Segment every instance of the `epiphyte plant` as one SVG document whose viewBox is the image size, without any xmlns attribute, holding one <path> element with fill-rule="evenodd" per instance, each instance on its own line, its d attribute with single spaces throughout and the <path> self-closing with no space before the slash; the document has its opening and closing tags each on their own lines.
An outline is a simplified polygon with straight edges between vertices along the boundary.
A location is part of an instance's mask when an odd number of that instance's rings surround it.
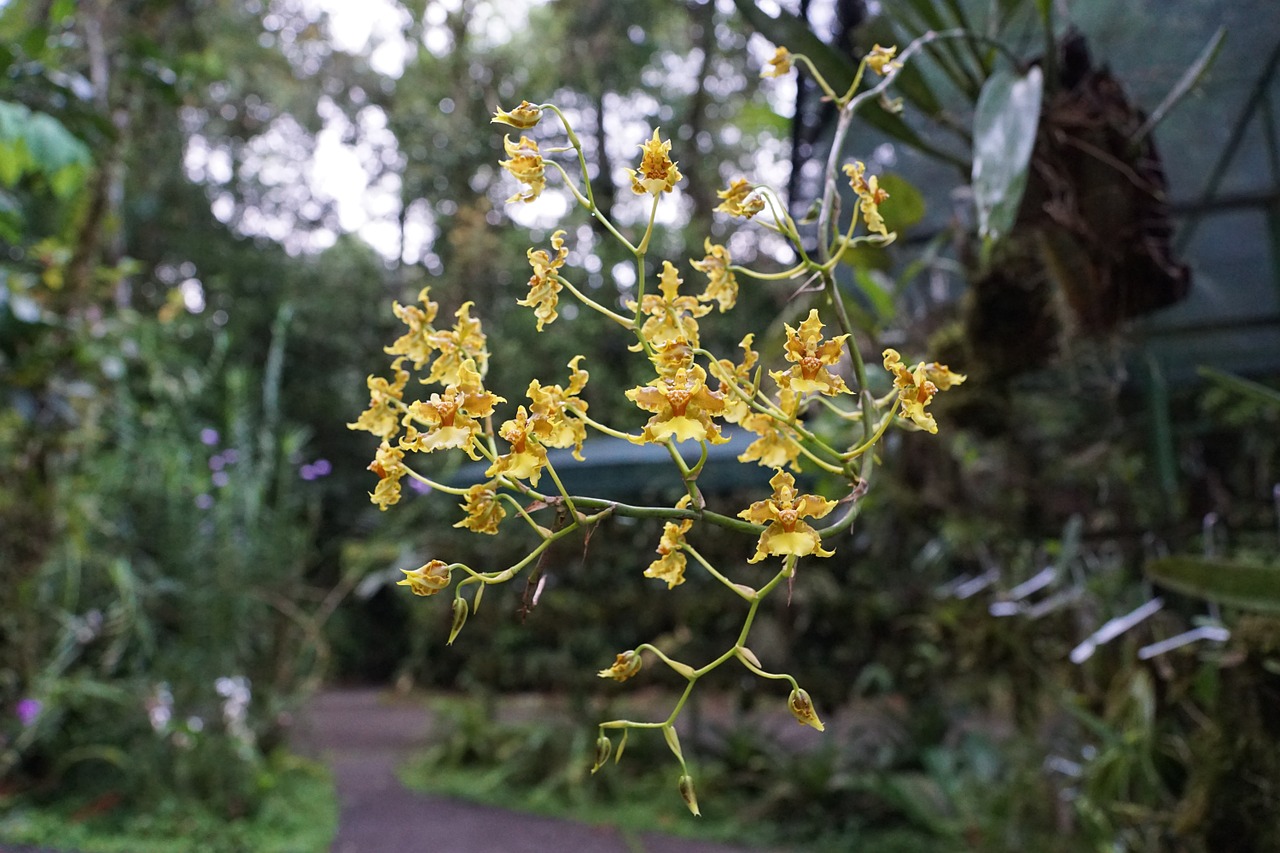
<svg viewBox="0 0 1280 853">
<path fill-rule="evenodd" d="M 636 296 L 615 310 L 592 299 L 574 281 L 562 230 L 552 234 L 549 248 L 529 248 L 530 279 L 520 304 L 533 310 L 539 332 L 558 320 L 559 301 L 567 295 L 611 321 L 635 341 L 629 348 L 651 364 L 652 379 L 624 393 L 648 417 L 638 431 L 624 431 L 593 419 L 581 395 L 589 380 L 585 354 L 571 359 L 566 384 L 529 383 L 526 403 L 514 406 L 485 387 L 489 358 L 485 334 L 470 302 L 459 307 L 451 327 L 437 323 L 438 307 L 424 287 L 417 304 L 392 306 L 407 331 L 385 350 L 392 357 L 390 377 L 369 376 L 370 407 L 349 427 L 370 432 L 381 440 L 370 468 L 379 478 L 370 499 L 383 510 L 397 503 L 406 477 L 462 499 L 460 527 L 492 536 L 512 512 L 535 532 L 537 545 L 506 569 L 486 571 L 436 558 L 405 573 L 400 583 L 423 597 L 454 587 L 451 645 L 489 586 L 515 579 L 561 538 L 590 530 L 609 515 L 663 520 L 656 556 L 643 572 L 674 590 L 693 564 L 745 602 L 740 633 L 723 653 L 699 665 L 680 660 L 650 642 L 619 653 L 598 675 L 619 682 L 633 678 L 648 660 L 670 668 L 685 684 L 666 718 L 654 721 L 617 719 L 601 722 L 594 770 L 621 758 L 629 731 L 659 728 L 680 766 L 677 790 L 695 816 L 700 809 L 675 724 L 700 678 L 732 661 L 761 678 L 787 683 L 787 707 L 799 723 L 824 730 L 809 695 L 789 673 L 767 671 L 747 643 L 761 603 L 781 585 L 793 583 L 799 560 L 833 556 L 835 540 L 852 526 L 873 476 L 874 450 L 891 427 L 938 432 L 929 406 L 935 395 L 966 378 L 933 361 L 908 366 L 894 349 L 881 354 L 893 387 L 880 398 L 873 395 L 835 277 L 843 253 L 856 244 L 884 245 L 895 239 L 879 210 L 889 197 L 862 161 L 839 162 L 855 111 L 870 98 L 882 98 L 918 42 L 903 51 L 877 46 L 865 56 L 848 91 L 835 93 L 806 57 L 779 46 L 762 75 L 781 76 L 802 62 L 837 108 L 839 117 L 817 212 L 817 244 L 810 250 L 774 189 L 739 177 L 719 192 L 718 212 L 783 237 L 798 259 L 788 270 L 763 273 L 735 264 L 726 246 L 705 239 L 704 256 L 689 263 L 704 282 L 701 293 L 682 292 L 682 270 L 665 260 L 652 288 L 646 258 L 663 200 L 683 178 L 667 140 L 654 128 L 631 175 L 631 190 L 650 204 L 647 224 L 638 240 L 629 239 L 596 204 L 584 151 L 568 117 L 553 102 L 498 109 L 492 121 L 519 133 L 504 135 L 502 168 L 520 184 L 509 204 L 532 202 L 557 177 L 582 209 L 625 248 L 635 266 Z M 580 461 L 588 432 L 666 447 L 685 487 L 673 506 L 637 506 L 568 492 L 546 450 L 569 447 Z M 735 306 L 740 281 L 801 282 L 817 303 L 797 325 L 787 324 L 782 361 L 766 375 L 751 332 L 741 338 L 739 359 L 722 357 L 701 347 L 698 321 L 715 309 L 724 314 Z M 731 516 L 708 510 L 699 485 L 710 445 L 725 442 L 729 424 L 756 437 L 736 460 L 772 468 L 771 493 Z M 687 535 L 697 525 L 714 525 L 744 536 L 746 563 L 773 565 L 777 570 L 758 588 L 742 582 L 691 546 Z M 421 456 L 451 449 L 488 462 L 486 481 L 464 489 L 437 482 L 418 469 Z M 844 485 L 836 498 L 801 493 L 793 473 L 808 465 Z M 806 427 L 805 413 L 819 405 L 848 424 L 844 446 Z M 531 135 L 549 114 L 561 124 L 569 145 L 545 151 Z M 836 185 L 843 174 L 857 200 L 856 208 L 843 216 Z M 676 446 L 689 441 L 701 446 L 699 461 L 689 465 Z M 433 392 L 414 400 L 407 389 L 414 374 Z M 538 522 L 537 514 L 550 510 L 558 516 L 552 529 Z M 867 68 L 881 78 L 859 92 Z"/>
</svg>

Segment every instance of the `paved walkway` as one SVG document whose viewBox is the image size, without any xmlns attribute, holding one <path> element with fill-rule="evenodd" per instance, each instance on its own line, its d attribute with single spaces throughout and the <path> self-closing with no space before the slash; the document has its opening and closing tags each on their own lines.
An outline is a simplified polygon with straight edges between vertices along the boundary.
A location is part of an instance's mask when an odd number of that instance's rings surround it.
<svg viewBox="0 0 1280 853">
<path fill-rule="evenodd" d="M 298 746 L 326 760 L 334 771 L 341 806 L 338 835 L 332 853 L 748 853 L 747 849 L 651 833 L 625 837 L 614 828 L 526 814 L 489 805 L 481 805 L 407 790 L 395 777 L 396 766 L 423 740 L 429 716 L 420 701 L 398 700 L 384 691 L 363 689 L 322 692 L 313 700 L 298 727 Z"/>
</svg>

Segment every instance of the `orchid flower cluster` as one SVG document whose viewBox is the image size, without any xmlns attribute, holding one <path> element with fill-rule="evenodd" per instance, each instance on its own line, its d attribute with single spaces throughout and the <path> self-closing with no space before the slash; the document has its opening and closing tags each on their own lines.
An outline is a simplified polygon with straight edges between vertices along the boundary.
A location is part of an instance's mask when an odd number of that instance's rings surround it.
<svg viewBox="0 0 1280 853">
<path fill-rule="evenodd" d="M 455 526 L 494 535 L 512 512 L 536 532 L 538 543 L 527 556 L 504 570 L 486 571 L 438 558 L 405 573 L 400 583 L 417 595 L 432 596 L 453 586 L 451 645 L 488 587 L 516 578 L 561 538 L 590 529 L 611 514 L 665 521 L 646 575 L 673 589 L 683 583 L 692 563 L 746 602 L 740 635 L 720 656 L 699 665 L 680 661 L 648 642 L 621 653 L 598 675 L 621 682 L 633 678 L 647 661 L 667 666 L 685 683 L 668 717 L 657 721 L 612 720 L 601 723 L 594 770 L 621 756 L 631 729 L 660 729 L 680 765 L 678 790 L 694 815 L 699 813 L 694 787 L 674 725 L 699 679 L 732 660 L 763 679 L 783 681 L 790 687 L 786 705 L 799 723 L 824 730 L 809 695 L 790 674 L 767 671 L 748 645 L 753 620 L 766 596 L 794 578 L 799 560 L 832 557 L 835 539 L 851 527 L 872 474 L 873 449 L 891 426 L 937 432 L 929 406 L 936 393 L 963 382 L 965 377 L 931 361 L 908 366 L 892 348 L 882 354 L 893 388 L 881 398 L 873 396 L 834 277 L 842 252 L 856 244 L 885 245 L 894 239 L 879 209 L 889 198 L 862 162 L 837 162 L 856 106 L 884 91 L 901 65 L 893 48 L 876 48 L 863 61 L 849 91 L 837 96 L 804 57 L 779 47 L 764 76 L 786 74 L 795 63 L 805 63 L 839 109 L 839 123 L 819 210 L 817 249 L 807 250 L 795 222 L 772 189 L 738 177 L 720 192 L 718 212 L 772 231 L 790 242 L 799 261 L 783 272 L 758 273 L 735 264 L 726 246 L 706 239 L 703 258 L 690 260 L 690 273 L 665 260 L 651 288 L 645 263 L 658 207 L 683 177 L 671 155 L 672 143 L 655 128 L 631 173 L 631 190 L 651 204 L 647 227 L 637 241 L 630 240 L 596 205 L 581 144 L 566 116 L 552 103 L 497 110 L 492 121 L 521 132 L 517 141 L 505 135 L 502 168 L 521 184 L 508 203 L 531 203 L 545 190 L 549 176 L 558 176 L 577 203 L 627 249 L 636 264 L 637 296 L 615 310 L 590 299 L 574 281 L 562 230 L 552 234 L 548 248 L 529 248 L 530 279 L 520 304 L 532 309 L 539 332 L 558 320 L 559 300 L 567 296 L 618 324 L 653 368 L 651 380 L 624 393 L 648 419 L 632 433 L 593 420 L 581 395 L 590 378 L 581 355 L 571 360 L 564 384 L 530 383 L 526 401 L 514 407 L 485 386 L 489 357 L 482 325 L 466 302 L 447 325 L 424 287 L 416 305 L 393 305 L 406 332 L 385 350 L 394 357 L 389 377 L 369 376 L 370 405 L 351 426 L 382 439 L 370 468 L 379 477 L 370 499 L 383 510 L 398 502 L 406 476 L 461 499 L 462 518 Z M 580 462 L 590 432 L 667 448 L 685 487 L 674 506 L 635 506 L 567 492 L 546 451 L 569 448 Z M 741 338 L 739 359 L 721 358 L 700 346 L 699 321 L 713 310 L 732 311 L 742 280 L 800 282 L 820 297 L 801 322 L 786 325 L 785 347 L 776 369 L 765 371 L 751 333 Z M 698 485 L 711 445 L 726 442 L 730 424 L 755 436 L 737 460 L 772 468 L 771 493 L 730 516 L 708 510 Z M 694 525 L 712 525 L 738 532 L 754 544 L 745 561 L 775 568 L 768 580 L 755 588 L 709 561 L 687 539 Z M 418 468 L 423 456 L 452 449 L 487 462 L 486 481 L 465 489 L 434 482 Z M 854 439 L 841 448 L 806 427 L 805 414 L 819 405 L 844 418 Z M 801 493 L 793 473 L 810 465 L 846 484 L 835 498 Z M 544 151 L 530 134 L 548 114 L 554 114 L 568 138 L 568 147 Z M 836 173 L 845 174 L 858 201 L 856 211 L 841 216 Z M 415 373 L 433 392 L 412 400 L 407 384 Z M 701 447 L 701 458 L 690 466 L 677 448 L 690 441 Z M 882 76 L 878 84 L 858 92 L 866 68 Z M 534 517 L 548 509 L 559 517 L 551 530 Z M 555 155 L 576 156 L 577 181 Z M 685 275 L 698 274 L 702 292 L 685 288 Z"/>
</svg>

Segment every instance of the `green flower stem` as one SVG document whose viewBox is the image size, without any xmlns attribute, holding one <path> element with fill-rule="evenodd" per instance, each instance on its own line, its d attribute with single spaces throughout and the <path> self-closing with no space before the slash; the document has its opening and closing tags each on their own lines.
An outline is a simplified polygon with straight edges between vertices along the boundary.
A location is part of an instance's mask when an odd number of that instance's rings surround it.
<svg viewBox="0 0 1280 853">
<path fill-rule="evenodd" d="M 841 455 L 842 459 L 849 460 L 861 456 L 873 447 L 885 433 L 889 425 L 893 422 L 895 414 L 894 410 L 889 410 L 881 419 L 873 435 L 862 444 L 855 448 Z"/>
<path fill-rule="evenodd" d="M 862 410 L 846 411 L 837 406 L 830 400 L 824 396 L 820 395 L 813 399 L 834 415 L 848 421 L 861 421 L 863 414 Z"/>
<path fill-rule="evenodd" d="M 493 584 L 506 582 L 518 574 L 558 540 L 578 529 L 580 523 L 573 521 L 562 528 L 550 533 L 524 558 L 510 567 L 500 572 L 493 574 L 476 573 L 468 568 L 467 571 L 479 578 L 486 584 Z"/>
<path fill-rule="evenodd" d="M 815 81 L 830 100 L 839 103 L 839 99 L 826 80 L 813 63 L 806 55 L 797 53 L 791 55 L 792 62 L 795 64 L 803 63 L 809 71 Z"/>
<path fill-rule="evenodd" d="M 594 420 L 583 412 L 571 406 L 567 406 L 566 410 L 579 419 L 585 424 L 602 433 L 613 437 L 635 442 L 639 437 L 620 431 Z"/>
<path fill-rule="evenodd" d="M 635 255 L 645 255 L 647 251 L 653 232 L 656 219 L 656 213 L 660 199 L 660 195 L 654 195 L 648 220 L 646 230 L 639 244 L 634 250 Z"/>
<path fill-rule="evenodd" d="M 590 509 L 600 509 L 621 516 L 636 518 L 649 518 L 666 520 L 679 519 L 701 519 L 722 528 L 758 536 L 765 527 L 707 510 L 682 509 L 666 507 L 635 506 L 598 498 L 585 497 L 578 495 L 575 499 L 578 506 Z M 587 517 L 589 522 L 594 517 Z"/>
<path fill-rule="evenodd" d="M 567 118 L 555 104 L 540 104 L 540 108 L 554 112 L 560 120 L 577 155 L 586 191 L 585 199 L 578 191 L 562 168 L 556 163 L 552 163 L 565 176 L 566 182 L 578 200 L 589 212 L 597 220 L 633 254 L 638 250 L 616 228 L 599 209 L 595 202 L 590 180 L 588 167 L 580 140 L 572 128 Z"/>
<path fill-rule="evenodd" d="M 579 290 L 568 280 L 557 274 L 554 279 L 571 292 L 583 304 L 625 328 L 632 329 L 632 321 L 604 307 L 588 297 Z"/>
<path fill-rule="evenodd" d="M 499 492 L 497 496 L 508 503 L 513 506 L 518 515 L 524 519 L 542 539 L 550 535 L 550 531 L 546 528 L 538 524 L 527 512 L 524 506 L 512 496 L 504 492 Z"/>
<path fill-rule="evenodd" d="M 447 486 L 420 474 L 405 464 L 404 468 L 407 474 L 416 480 L 425 484 L 433 490 L 456 496 L 466 496 L 469 490 L 465 488 L 458 488 Z"/>
<path fill-rule="evenodd" d="M 654 645 L 648 643 L 644 643 L 636 647 L 635 652 L 650 651 L 671 669 L 687 679 L 693 671 L 691 667 L 681 662 L 674 660 L 667 655 Z"/>
<path fill-rule="evenodd" d="M 796 446 L 800 453 L 820 468 L 829 473 L 841 476 L 845 475 L 845 470 L 838 466 L 828 463 L 817 456 L 802 443 L 796 442 Z"/>
<path fill-rule="evenodd" d="M 673 439 L 669 435 L 664 443 L 671 457 L 679 470 L 692 506 L 699 510 L 705 506 L 705 502 L 696 483 L 697 474 L 684 461 Z M 702 442 L 702 456 L 695 468 L 700 470 L 706 458 L 707 450 L 706 442 Z"/>
<path fill-rule="evenodd" d="M 689 471 L 689 476 L 692 480 L 697 478 L 701 472 L 707 461 L 709 453 L 709 446 L 707 440 L 700 441 L 701 449 L 701 454 L 698 461 Z"/>
<path fill-rule="evenodd" d="M 572 498 L 563 485 L 554 467 L 548 458 L 545 464 L 545 470 L 549 473 L 559 492 L 574 519 L 579 521 L 583 518 L 575 506 Z"/>
<path fill-rule="evenodd" d="M 736 274 L 740 274 L 760 281 L 774 281 L 789 280 L 797 277 L 809 268 L 806 264 L 801 263 L 784 271 L 775 273 L 760 273 L 749 268 L 736 265 L 729 265 L 728 270 Z"/>
<path fill-rule="evenodd" d="M 803 242 L 799 236 L 798 229 L 794 220 L 787 211 L 785 207 L 770 189 L 762 187 L 758 191 L 768 205 L 770 213 L 774 220 L 776 232 L 787 238 L 797 252 L 803 266 L 810 266 L 812 263 L 803 249 Z"/>
<path fill-rule="evenodd" d="M 736 584 L 712 566 L 697 550 L 685 543 L 681 548 L 689 554 L 709 573 L 737 595 L 750 602 L 753 598 L 755 592 L 746 592 L 743 585 Z"/>
<path fill-rule="evenodd" d="M 798 684 L 794 677 L 789 674 L 783 673 L 772 673 L 762 669 L 750 661 L 740 649 L 736 657 L 750 671 L 760 677 L 773 680 L 785 680 L 789 682 L 794 689 L 798 689 Z"/>
<path fill-rule="evenodd" d="M 869 480 L 861 479 L 859 485 L 850 495 L 849 508 L 838 520 L 819 531 L 820 538 L 827 539 L 845 532 L 850 528 L 860 513 L 861 507 L 860 492 L 865 493 L 865 485 Z M 863 473 L 869 476 L 871 463 L 869 461 L 867 466 Z"/>
</svg>

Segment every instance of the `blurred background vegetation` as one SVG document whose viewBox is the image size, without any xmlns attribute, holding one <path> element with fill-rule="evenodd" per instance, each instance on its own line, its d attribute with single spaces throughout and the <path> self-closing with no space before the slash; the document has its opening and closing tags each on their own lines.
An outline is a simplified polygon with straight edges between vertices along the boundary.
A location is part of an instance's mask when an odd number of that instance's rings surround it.
<svg viewBox="0 0 1280 853">
<path fill-rule="evenodd" d="M 574 353 L 587 354 L 590 411 L 601 421 L 636 421 L 618 389 L 636 384 L 624 344 L 591 314 L 564 310 L 555 334 L 536 336 L 532 314 L 519 308 L 527 249 L 566 227 L 572 265 L 603 301 L 625 299 L 634 286 L 614 249 L 553 190 L 536 205 L 508 208 L 491 111 L 526 98 L 563 106 L 590 152 L 598 199 L 623 226 L 644 215 L 619 176 L 653 126 L 661 126 L 686 177 L 655 252 L 676 262 L 699 254 L 705 236 L 727 241 L 736 262 L 765 267 L 788 260 L 763 230 L 728 234 L 713 192 L 742 173 L 784 191 L 797 217 L 810 206 L 832 119 L 810 80 L 761 85 L 757 72 L 777 42 L 812 55 L 838 80 L 874 42 L 903 44 L 923 30 L 965 28 L 1044 70 L 1045 94 L 1021 168 L 1027 195 L 995 198 L 1007 221 L 995 236 L 974 213 L 973 160 L 1018 160 L 986 148 L 978 103 L 1007 61 L 984 41 L 938 43 L 903 78 L 904 116 L 870 111 L 847 152 L 886 177 L 895 246 L 849 258 L 844 277 L 865 353 L 889 345 L 939 358 L 972 378 L 941 407 L 942 436 L 897 436 L 855 531 L 833 560 L 803 566 L 790 602 L 760 616 L 752 646 L 765 662 L 786 660 L 834 726 L 819 746 L 771 724 L 784 699 L 726 679 L 691 734 L 705 812 L 734 816 L 716 832 L 807 849 L 1280 850 L 1280 584 L 1276 559 L 1280 501 L 1280 125 L 1275 115 L 1280 26 L 1267 1 L 751 0 L 557 0 L 513 4 L 466 0 L 10 0 L 0 3 L 0 804 L 0 837 L 22 835 L 40 809 L 111 821 L 147 814 L 153 835 L 235 825 L 225 849 L 268 849 L 291 831 L 280 803 L 322 800 L 323 776 L 284 749 L 292 719 L 320 683 L 392 683 L 472 696 L 445 709 L 445 735 L 405 775 L 484 795 L 524 791 L 533 807 L 615 807 L 645 788 L 643 743 L 606 779 L 586 775 L 594 724 L 612 696 L 593 677 L 616 651 L 660 635 L 709 654 L 735 624 L 714 586 L 695 579 L 668 596 L 640 576 L 659 529 L 618 520 L 555 557 L 542 603 L 521 619 L 518 588 L 490 601 L 446 652 L 449 610 L 392 592 L 397 570 L 439 556 L 498 566 L 524 555 L 519 534 L 481 542 L 454 529 L 453 499 L 420 493 L 385 515 L 369 504 L 371 443 L 345 427 L 365 406 L 364 376 L 384 370 L 393 298 L 408 302 L 426 284 L 446 315 L 470 299 L 489 332 L 494 389 L 514 400 L 533 377 L 557 382 Z M 733 322 L 708 327 L 703 345 L 727 353 L 750 330 L 767 356 L 803 303 L 786 290 L 746 289 Z M 553 695 L 557 712 L 506 723 L 503 697 L 530 691 Z M 1111 639 L 1094 632 L 1159 595 L 1164 607 Z M 1213 629 L 1177 650 L 1140 656 L 1140 650 L 1196 627 Z M 707 540 L 698 549 L 736 566 L 736 549 Z M 715 499 L 733 513 L 747 497 L 729 485 Z"/>
</svg>

